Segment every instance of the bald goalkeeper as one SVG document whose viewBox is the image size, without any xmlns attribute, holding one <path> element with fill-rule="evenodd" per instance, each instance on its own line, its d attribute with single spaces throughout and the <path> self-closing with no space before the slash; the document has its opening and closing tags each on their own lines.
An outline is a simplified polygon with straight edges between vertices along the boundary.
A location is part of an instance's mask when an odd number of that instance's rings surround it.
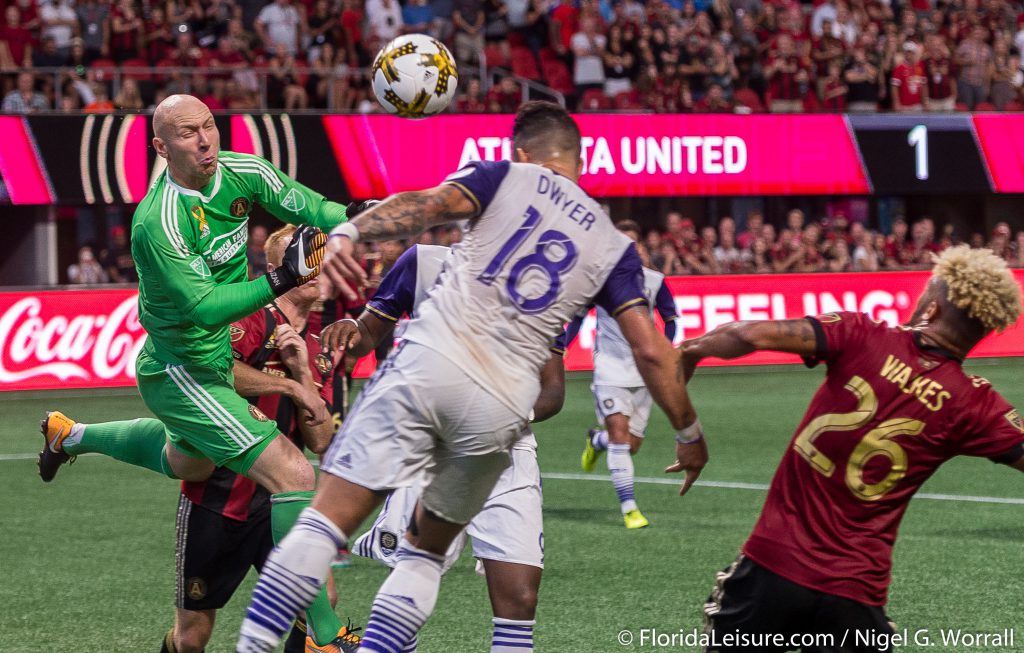
<svg viewBox="0 0 1024 653">
<path fill-rule="evenodd" d="M 278 432 L 275 422 L 252 407 L 234 391 L 229 325 L 319 274 L 327 230 L 347 220 L 346 208 L 299 184 L 259 156 L 221 151 L 219 133 L 209 109 L 195 97 L 176 94 L 165 99 L 154 112 L 152 145 L 168 166 L 136 209 L 131 228 L 131 249 L 139 274 L 139 319 L 149 336 L 136 362 L 137 386 L 146 405 L 158 418 L 91 424 L 78 423 L 59 412 L 49 412 L 41 425 L 45 443 L 38 462 L 41 479 L 51 481 L 61 465 L 81 453 L 98 453 L 178 479 L 202 482 L 220 465 L 248 477 L 272 493 L 272 518 L 275 540 L 284 535 L 313 495 L 315 472 L 301 452 Z M 249 213 L 255 203 L 287 223 L 300 225 L 286 251 L 281 266 L 252 281 L 248 280 L 246 253 Z M 323 593 L 308 614 L 316 644 L 330 644 L 341 627 Z M 314 426 L 330 418 L 324 404 L 303 404 L 304 419 Z"/>
</svg>

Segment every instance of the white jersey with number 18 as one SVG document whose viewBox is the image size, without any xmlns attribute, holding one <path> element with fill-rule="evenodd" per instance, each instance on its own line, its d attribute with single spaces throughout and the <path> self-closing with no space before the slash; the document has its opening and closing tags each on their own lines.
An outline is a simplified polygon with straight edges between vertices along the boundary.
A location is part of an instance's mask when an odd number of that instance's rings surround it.
<svg viewBox="0 0 1024 653">
<path fill-rule="evenodd" d="M 550 344 L 568 320 L 593 302 L 613 314 L 646 301 L 642 287 L 642 268 L 632 242 L 617 230 L 595 201 L 574 182 L 538 165 L 506 162 L 474 162 L 449 177 L 445 183 L 454 185 L 479 207 L 480 214 L 446 264 L 438 282 L 401 335 L 406 339 L 436 350 L 461 368 L 473 381 L 525 419 L 539 392 L 539 371 L 548 358 Z"/>
</svg>

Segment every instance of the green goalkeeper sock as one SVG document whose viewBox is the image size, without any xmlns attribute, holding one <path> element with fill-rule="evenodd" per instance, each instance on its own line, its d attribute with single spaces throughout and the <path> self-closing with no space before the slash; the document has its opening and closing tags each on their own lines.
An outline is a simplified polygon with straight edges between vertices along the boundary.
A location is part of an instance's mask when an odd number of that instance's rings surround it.
<svg viewBox="0 0 1024 653">
<path fill-rule="evenodd" d="M 271 498 L 271 525 L 273 541 L 277 544 L 282 540 L 297 520 L 302 510 L 309 505 L 314 495 L 313 491 L 275 493 Z M 334 640 L 341 628 L 342 624 L 331 606 L 324 585 L 310 607 L 306 610 L 308 633 L 318 646 L 324 646 Z"/>
<path fill-rule="evenodd" d="M 73 430 L 62 445 L 64 452 L 72 456 L 87 453 L 100 453 L 120 461 L 161 473 L 171 478 L 177 479 L 168 461 L 165 449 L 167 441 L 164 425 L 158 420 L 149 418 L 141 418 L 133 420 L 77 425 L 82 427 L 80 431 Z"/>
</svg>

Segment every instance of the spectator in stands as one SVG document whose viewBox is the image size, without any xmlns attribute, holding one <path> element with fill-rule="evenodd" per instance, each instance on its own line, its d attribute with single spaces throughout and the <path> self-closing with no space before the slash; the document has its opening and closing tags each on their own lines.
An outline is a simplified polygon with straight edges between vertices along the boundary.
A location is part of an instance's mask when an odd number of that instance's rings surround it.
<svg viewBox="0 0 1024 653">
<path fill-rule="evenodd" d="M 42 38 L 41 47 L 33 52 L 32 59 L 32 66 L 36 68 L 55 68 L 63 66 L 67 64 L 69 56 L 63 54 L 58 50 L 55 39 L 51 34 Z"/>
<path fill-rule="evenodd" d="M 844 272 L 849 270 L 851 266 L 851 261 L 849 247 L 845 239 L 838 239 L 827 246 L 828 260 L 827 258 L 826 269 L 830 272 Z"/>
<path fill-rule="evenodd" d="M 456 101 L 456 112 L 466 114 L 473 114 L 484 113 L 488 110 L 487 101 L 483 93 L 479 79 L 475 78 L 470 78 L 466 84 L 465 89 Z"/>
<path fill-rule="evenodd" d="M 478 53 L 484 49 L 484 30 L 486 18 L 482 0 L 455 0 L 452 16 L 454 31 L 455 56 L 459 64 L 475 64 L 478 60 Z"/>
<path fill-rule="evenodd" d="M 133 113 L 139 113 L 145 108 L 137 81 L 131 78 L 126 78 L 121 81 L 121 86 L 113 101 L 114 108 L 119 111 Z"/>
<path fill-rule="evenodd" d="M 662 243 L 659 249 L 660 255 L 661 266 L 657 269 L 667 276 L 673 276 L 689 274 L 690 272 L 686 264 L 668 241 Z"/>
<path fill-rule="evenodd" d="M 7 70 L 24 67 L 31 67 L 32 55 L 32 45 L 35 39 L 33 31 L 23 25 L 21 9 L 15 5 L 8 5 L 5 10 L 5 23 L 0 29 L 0 68 Z"/>
<path fill-rule="evenodd" d="M 510 28 L 508 15 L 509 11 L 506 0 L 484 0 L 484 8 L 486 20 L 483 30 L 484 38 L 486 44 L 502 50 L 502 55 L 506 60 L 510 58 L 511 52 L 508 40 Z"/>
<path fill-rule="evenodd" d="M 898 218 L 893 222 L 891 233 L 886 238 L 883 252 L 884 256 L 885 266 L 891 269 L 899 269 L 909 265 L 912 263 L 906 238 L 908 229 L 906 221 L 902 218 Z"/>
<path fill-rule="evenodd" d="M 35 90 L 35 76 L 30 72 L 25 71 L 18 74 L 17 79 L 17 87 L 5 95 L 0 109 L 3 113 L 20 114 L 32 113 L 49 110 L 50 106 L 45 96 Z"/>
<path fill-rule="evenodd" d="M 515 112 L 522 100 L 522 91 L 517 81 L 512 77 L 505 77 L 500 80 L 498 84 L 491 89 L 487 96 L 487 105 L 491 113 L 515 113 Z"/>
<path fill-rule="evenodd" d="M 699 274 L 720 274 L 722 269 L 715 255 L 715 249 L 718 244 L 718 237 L 716 229 L 710 226 L 706 226 L 701 229 L 699 243 L 695 252 L 684 255 L 684 260 L 692 272 Z"/>
<path fill-rule="evenodd" d="M 308 45 L 306 58 L 309 63 L 319 59 L 319 50 L 326 45 L 335 46 L 335 33 L 338 28 L 338 14 L 332 10 L 330 0 L 316 0 L 312 14 L 308 18 L 307 22 L 308 28 Z M 426 0 L 412 0 L 423 5 Z"/>
<path fill-rule="evenodd" d="M 842 76 L 842 67 L 840 62 L 836 61 L 831 61 L 828 65 L 828 73 L 822 86 L 822 107 L 825 111 L 832 112 L 841 113 L 846 111 L 849 88 L 844 82 Z"/>
<path fill-rule="evenodd" d="M 42 27 L 40 37 L 41 39 L 52 38 L 55 42 L 58 51 L 65 59 L 70 53 L 71 39 L 78 27 L 78 16 L 68 0 L 50 0 L 43 3 L 39 11 L 39 15 Z"/>
<path fill-rule="evenodd" d="M 120 0 L 113 10 L 111 18 L 111 55 L 114 60 L 119 62 L 140 57 L 140 47 L 144 34 L 144 23 L 141 16 L 136 11 L 133 0 Z"/>
<path fill-rule="evenodd" d="M 770 248 L 768 241 L 764 238 L 757 238 L 752 241 L 750 249 L 750 255 L 746 271 L 757 274 L 770 273 L 774 271 L 772 264 L 772 260 Z"/>
<path fill-rule="evenodd" d="M 970 31 L 970 36 L 961 43 L 956 51 L 956 60 L 961 69 L 958 79 L 958 94 L 959 101 L 965 104 L 970 110 L 974 110 L 978 103 L 984 102 L 987 96 L 987 89 L 991 79 L 992 50 L 986 42 L 986 28 L 978 24 Z"/>
<path fill-rule="evenodd" d="M 167 58 L 174 46 L 175 41 L 170 24 L 167 20 L 164 8 L 159 6 L 154 6 L 151 10 L 148 17 L 144 22 L 143 30 L 145 45 L 142 52 L 151 65 L 157 65 Z"/>
<path fill-rule="evenodd" d="M 276 0 L 264 6 L 257 17 L 255 24 L 256 33 L 263 44 L 264 49 L 269 52 L 275 52 L 279 45 L 284 47 L 286 53 L 294 57 L 298 51 L 300 35 L 302 31 L 302 18 L 299 12 L 290 0 Z M 377 3 L 384 2 L 395 2 L 392 0 L 377 0 Z M 393 38 L 398 32 L 396 27 L 395 34 L 387 38 Z M 399 13 L 398 18 L 398 28 L 401 20 Z M 375 4 L 373 0 L 369 4 Z"/>
<path fill-rule="evenodd" d="M 96 284 L 107 283 L 109 280 L 107 273 L 96 259 L 91 246 L 84 246 L 79 249 L 77 261 L 69 266 L 67 272 L 68 280 L 70 284 Z"/>
<path fill-rule="evenodd" d="M 402 9 L 402 15 L 405 31 L 408 33 L 429 33 L 433 25 L 435 16 L 433 9 L 427 0 L 410 0 Z"/>
<path fill-rule="evenodd" d="M 809 74 L 806 60 L 797 53 L 791 35 L 781 33 L 777 39 L 777 49 L 769 55 L 765 68 L 765 75 L 769 82 L 770 110 L 774 113 L 797 113 L 803 110 L 803 100 L 808 88 Z"/>
<path fill-rule="evenodd" d="M 623 27 L 613 24 L 608 31 L 607 45 L 604 51 L 603 58 L 605 83 L 604 88 L 605 94 L 613 98 L 621 94 L 630 92 L 633 87 L 633 81 L 637 73 L 636 61 L 633 53 L 624 40 L 623 35 Z"/>
<path fill-rule="evenodd" d="M 301 76 L 298 65 L 294 56 L 288 52 L 284 44 L 278 43 L 268 63 L 269 76 L 267 80 L 268 90 L 268 102 L 272 107 L 285 109 L 287 111 L 306 109 L 308 105 L 308 95 L 302 83 Z"/>
<path fill-rule="evenodd" d="M 698 113 L 733 113 L 733 106 L 728 100 L 722 87 L 717 84 L 712 84 L 703 98 L 694 105 L 694 111 Z"/>
<path fill-rule="evenodd" d="M 998 256 L 1008 261 L 1012 261 L 1014 258 L 1011 241 L 1011 231 L 1009 225 L 1005 222 L 998 222 L 993 230 L 992 236 L 986 247 L 991 250 Z"/>
<path fill-rule="evenodd" d="M 78 22 L 78 32 L 83 41 L 86 56 L 90 59 L 110 57 L 110 26 L 109 22 L 110 10 L 108 3 L 97 0 L 81 0 L 75 4 L 75 11 Z"/>
<path fill-rule="evenodd" d="M 751 255 L 749 251 L 736 248 L 734 232 L 727 230 L 721 230 L 719 245 L 714 248 L 713 252 L 719 272 L 727 274 L 745 272 L 749 265 L 751 260 Z"/>
<path fill-rule="evenodd" d="M 997 110 L 1001 111 L 1005 110 L 1007 105 L 1016 98 L 1020 84 L 1014 80 L 1018 77 L 1020 66 L 1020 59 L 1018 55 L 1010 53 L 1010 44 L 1004 39 L 996 42 L 993 48 L 993 55 L 991 85 L 991 102 Z"/>
<path fill-rule="evenodd" d="M 754 241 L 761 237 L 762 230 L 764 226 L 764 219 L 763 214 L 759 211 L 755 210 L 748 213 L 746 223 L 746 230 L 738 235 L 737 240 L 737 245 L 742 249 L 750 249 Z"/>
<path fill-rule="evenodd" d="M 954 81 L 952 72 L 953 68 L 950 52 L 945 40 L 940 34 L 931 34 L 926 37 L 926 48 L 924 62 L 927 80 L 927 93 L 925 97 L 925 110 L 935 112 L 951 112 L 955 110 L 957 97 L 957 86 Z"/>
<path fill-rule="evenodd" d="M 1018 231 L 1015 240 L 1015 245 L 1012 259 L 1010 263 L 1012 267 L 1020 268 L 1024 266 L 1024 231 Z"/>
<path fill-rule="evenodd" d="M 903 59 L 893 70 L 891 79 L 893 110 L 897 112 L 919 112 L 923 110 L 927 89 L 927 80 L 924 66 L 920 61 L 918 45 L 911 41 L 907 41 L 903 47 Z"/>
<path fill-rule="evenodd" d="M 100 261 L 110 280 L 115 283 L 134 283 L 138 281 L 137 271 L 130 250 L 125 228 L 121 226 L 116 226 L 111 231 L 112 242 L 109 248 L 101 252 Z"/>
<path fill-rule="evenodd" d="M 592 16 L 588 16 L 580 20 L 580 30 L 571 37 L 571 49 L 574 57 L 573 80 L 578 95 L 582 97 L 588 90 L 597 89 L 603 92 L 605 79 L 603 57 L 605 47 L 607 43 L 605 36 L 598 31 L 597 19 Z"/>
<path fill-rule="evenodd" d="M 579 13 L 574 4 L 573 0 L 563 0 L 550 12 L 550 20 L 552 39 L 551 46 L 559 56 L 568 61 L 571 60 L 572 47 L 571 43 L 573 35 L 578 31 Z"/>
<path fill-rule="evenodd" d="M 92 82 L 90 86 L 93 95 L 93 99 L 84 105 L 83 111 L 87 113 L 111 113 L 115 111 L 115 106 L 113 102 L 109 97 L 106 84 L 99 82 Z"/>
<path fill-rule="evenodd" d="M 707 62 L 709 87 L 715 85 L 721 88 L 723 97 L 727 100 L 732 100 L 734 85 L 739 77 L 739 73 L 732 52 L 728 51 L 723 43 L 719 41 L 713 41 L 710 47 L 710 54 Z"/>
</svg>

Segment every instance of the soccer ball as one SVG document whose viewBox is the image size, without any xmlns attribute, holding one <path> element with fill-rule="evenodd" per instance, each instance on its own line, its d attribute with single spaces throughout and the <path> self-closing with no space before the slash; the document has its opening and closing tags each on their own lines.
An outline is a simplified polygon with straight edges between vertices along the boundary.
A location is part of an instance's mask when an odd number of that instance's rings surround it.
<svg viewBox="0 0 1024 653">
<path fill-rule="evenodd" d="M 455 95 L 458 78 L 457 69 L 450 51 L 436 39 L 422 34 L 411 34 L 397 37 L 384 46 L 377 55 L 371 67 L 373 92 L 381 105 L 387 112 L 406 118 L 419 119 L 439 113 L 447 107 Z"/>
</svg>

